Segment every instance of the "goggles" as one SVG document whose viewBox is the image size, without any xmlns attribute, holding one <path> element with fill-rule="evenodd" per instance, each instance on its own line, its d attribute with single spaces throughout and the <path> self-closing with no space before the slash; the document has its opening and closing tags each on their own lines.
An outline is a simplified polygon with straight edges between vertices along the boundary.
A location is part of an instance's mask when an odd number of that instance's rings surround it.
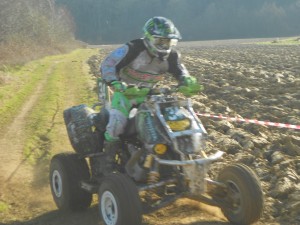
<svg viewBox="0 0 300 225">
<path fill-rule="evenodd" d="M 155 47 L 161 50 L 169 50 L 172 46 L 176 46 L 178 41 L 177 39 L 171 39 L 158 37 L 154 37 L 154 39 L 153 43 Z"/>
</svg>

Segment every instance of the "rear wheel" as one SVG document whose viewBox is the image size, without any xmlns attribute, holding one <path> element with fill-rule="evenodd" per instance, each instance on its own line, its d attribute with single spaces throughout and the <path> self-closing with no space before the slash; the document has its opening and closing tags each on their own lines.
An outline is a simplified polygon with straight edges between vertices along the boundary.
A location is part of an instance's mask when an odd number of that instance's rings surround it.
<svg viewBox="0 0 300 225">
<path fill-rule="evenodd" d="M 142 210 L 141 203 L 136 185 L 127 177 L 121 174 L 117 173 L 112 173 L 105 178 L 102 183 L 99 189 L 99 211 L 105 225 L 140 225 L 142 221 Z"/>
<path fill-rule="evenodd" d="M 85 180 L 89 180 L 90 176 L 89 169 L 85 159 L 80 159 L 77 153 L 62 153 L 54 156 L 51 161 L 50 168 L 50 176 L 49 176 L 52 195 L 55 202 L 58 208 L 62 210 L 67 210 L 78 211 L 83 210 L 89 207 L 91 203 L 92 199 L 92 194 L 87 192 L 80 187 L 80 181 Z"/>
<path fill-rule="evenodd" d="M 259 179 L 256 175 L 248 166 L 241 164 L 236 164 L 226 167 L 219 175 L 218 180 L 226 185 L 226 189 L 217 194 L 221 196 L 223 204 L 221 209 L 229 221 L 235 224 L 250 224 L 256 222 L 261 217 L 263 209 L 263 194 Z"/>
</svg>

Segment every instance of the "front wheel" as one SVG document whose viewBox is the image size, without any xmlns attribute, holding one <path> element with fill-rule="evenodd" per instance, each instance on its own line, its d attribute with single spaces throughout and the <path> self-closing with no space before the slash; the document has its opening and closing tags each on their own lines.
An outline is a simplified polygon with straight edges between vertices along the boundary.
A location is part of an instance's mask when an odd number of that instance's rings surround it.
<svg viewBox="0 0 300 225">
<path fill-rule="evenodd" d="M 141 203 L 136 185 L 127 177 L 121 174 L 117 173 L 112 173 L 107 176 L 103 181 L 99 189 L 99 211 L 105 225 L 140 225 L 142 221 L 142 210 Z"/>
<path fill-rule="evenodd" d="M 229 221 L 235 224 L 251 224 L 257 221 L 261 217 L 263 209 L 263 194 L 259 179 L 256 175 L 248 166 L 241 164 L 235 164 L 229 166 L 225 168 L 221 171 L 219 175 L 218 180 L 226 185 L 226 188 L 219 193 L 221 197 L 223 203 L 221 209 L 224 214 Z"/>
</svg>

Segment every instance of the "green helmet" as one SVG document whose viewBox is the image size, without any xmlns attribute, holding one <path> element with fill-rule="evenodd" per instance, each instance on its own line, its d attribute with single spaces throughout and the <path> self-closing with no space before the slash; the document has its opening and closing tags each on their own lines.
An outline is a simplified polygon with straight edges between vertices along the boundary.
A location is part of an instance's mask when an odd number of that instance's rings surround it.
<svg viewBox="0 0 300 225">
<path fill-rule="evenodd" d="M 144 34 L 144 42 L 150 54 L 151 54 L 156 57 L 158 57 L 163 60 L 167 58 L 171 51 L 172 46 L 176 46 L 179 39 L 181 39 L 181 36 L 179 32 L 171 20 L 168 19 L 163 17 L 153 17 L 146 22 L 143 28 Z"/>
</svg>

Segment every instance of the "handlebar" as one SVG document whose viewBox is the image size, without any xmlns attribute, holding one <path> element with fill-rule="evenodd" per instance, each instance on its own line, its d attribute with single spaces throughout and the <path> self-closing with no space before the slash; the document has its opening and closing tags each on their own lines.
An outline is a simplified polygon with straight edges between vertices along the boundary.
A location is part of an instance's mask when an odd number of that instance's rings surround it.
<svg viewBox="0 0 300 225">
<path fill-rule="evenodd" d="M 172 85 L 169 87 L 154 87 L 150 88 L 146 86 L 142 85 L 129 84 L 127 87 L 128 88 L 137 87 L 135 88 L 141 89 L 145 88 L 149 88 L 150 90 L 147 95 L 149 96 L 153 95 L 168 94 L 176 93 L 178 90 L 178 86 L 176 85 Z"/>
</svg>

